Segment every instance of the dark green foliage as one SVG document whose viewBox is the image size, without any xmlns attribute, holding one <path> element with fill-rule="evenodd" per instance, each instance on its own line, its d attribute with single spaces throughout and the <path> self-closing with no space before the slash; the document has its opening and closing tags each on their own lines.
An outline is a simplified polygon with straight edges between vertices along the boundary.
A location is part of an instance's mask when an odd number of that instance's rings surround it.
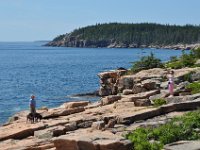
<svg viewBox="0 0 200 150">
<path fill-rule="evenodd" d="M 72 41 L 76 42 L 79 41 L 87 41 L 85 46 L 98 45 L 98 47 L 105 47 L 109 45 L 111 43 L 118 43 L 118 44 L 122 43 L 126 45 L 132 44 L 136 47 L 139 47 L 143 45 L 149 46 L 150 45 L 163 45 L 178 44 L 180 43 L 185 44 L 189 44 L 196 43 L 199 41 L 200 33 L 200 26 L 184 25 L 186 26 L 170 25 L 164 25 L 152 23 L 129 24 L 127 23 L 111 23 L 107 24 L 98 24 L 77 29 L 70 33 L 65 35 L 69 38 L 70 43 Z M 54 40 L 56 41 L 64 38 L 63 34 L 55 39 Z"/>
<path fill-rule="evenodd" d="M 155 57 L 153 53 L 152 53 L 148 56 L 146 56 L 142 57 L 140 61 L 134 62 L 132 67 L 131 70 L 133 72 L 138 72 L 142 70 L 150 69 L 155 68 L 162 68 L 163 66 L 163 64 L 162 64 L 160 59 L 156 58 Z"/>
<path fill-rule="evenodd" d="M 52 40 L 56 42 L 57 41 L 64 40 L 62 39 L 66 36 L 64 34 L 59 36 L 58 36 Z"/>
<path fill-rule="evenodd" d="M 166 100 L 161 98 L 159 99 L 155 99 L 153 100 L 155 108 L 156 107 L 158 107 L 163 105 L 166 104 Z"/>
<path fill-rule="evenodd" d="M 192 71 L 188 73 L 183 76 L 183 81 L 193 82 L 192 81 L 192 74 L 195 72 Z"/>
<path fill-rule="evenodd" d="M 179 57 L 181 58 L 174 58 L 170 59 L 170 61 L 165 64 L 165 67 L 174 69 L 178 69 L 186 67 L 195 67 L 195 63 L 197 59 L 197 58 L 193 51 L 192 51 L 188 54 L 187 54 L 183 51 L 181 56 Z M 198 53 L 198 51 L 195 52 Z"/>
<path fill-rule="evenodd" d="M 186 88 L 191 90 L 192 95 L 193 94 L 200 93 L 200 81 L 196 82 L 194 82 L 189 84 Z"/>
<path fill-rule="evenodd" d="M 179 61 L 174 61 L 176 62 L 169 62 L 165 64 L 166 69 L 167 68 L 178 69 L 183 68 L 183 64 Z"/>
<path fill-rule="evenodd" d="M 171 56 L 170 58 L 170 62 L 174 62 L 178 61 L 178 60 L 177 56 Z"/>
<path fill-rule="evenodd" d="M 192 112 L 186 114 L 181 117 L 174 118 L 168 123 L 157 128 L 139 128 L 134 131 L 126 136 L 127 138 L 133 142 L 134 148 L 136 150 L 144 150 L 142 149 L 149 150 L 159 150 L 163 148 L 163 145 L 181 140 L 195 140 L 200 139 L 200 136 L 198 132 L 198 129 L 200 129 L 200 110 Z"/>
<path fill-rule="evenodd" d="M 180 58 L 180 62 L 182 63 L 183 67 L 189 67 L 194 65 L 196 61 L 195 56 L 194 57 L 193 53 L 187 54 L 183 51 L 182 56 Z"/>
<path fill-rule="evenodd" d="M 200 59 L 200 48 L 196 48 L 198 49 L 193 49 L 192 52 L 194 56 L 198 59 Z"/>
</svg>

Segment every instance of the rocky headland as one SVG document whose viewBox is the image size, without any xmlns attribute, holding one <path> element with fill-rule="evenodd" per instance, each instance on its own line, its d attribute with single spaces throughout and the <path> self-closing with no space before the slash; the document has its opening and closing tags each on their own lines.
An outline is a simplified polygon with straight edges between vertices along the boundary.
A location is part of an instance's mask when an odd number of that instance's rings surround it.
<svg viewBox="0 0 200 150">
<path fill-rule="evenodd" d="M 127 70 L 121 69 L 114 71 L 99 73 L 100 82 L 101 86 L 99 92 L 102 97 L 97 103 L 91 103 L 88 101 L 68 102 L 56 108 L 48 108 L 44 107 L 37 110 L 43 117 L 41 121 L 33 123 L 27 122 L 26 117 L 29 112 L 27 111 L 20 112 L 11 117 L 7 123 L 0 127 L 0 149 L 3 150 L 59 150 L 131 150 L 133 146 L 131 142 L 125 138 L 126 134 L 131 132 L 137 128 L 150 126 L 155 127 L 167 123 L 175 116 L 182 116 L 185 112 L 197 109 L 200 105 L 200 93 L 194 94 L 185 87 L 188 83 L 187 78 L 190 74 L 190 81 L 193 82 L 200 80 L 200 68 L 186 68 L 174 70 L 176 87 L 175 88 L 174 97 L 168 97 L 169 93 L 167 88 L 168 84 L 166 79 L 167 73 L 166 69 L 155 68 L 155 69 L 144 70 L 132 75 L 126 75 Z M 166 104 L 158 107 L 154 107 L 154 100 L 159 98 L 163 98 L 166 100 Z M 169 150 L 174 149 L 174 145 L 166 145 L 164 149 Z M 181 145 L 187 147 L 191 142 L 181 142 L 177 145 Z M 195 141 L 193 144 L 194 148 L 196 145 L 200 146 L 200 142 Z"/>
<path fill-rule="evenodd" d="M 200 47 L 199 38 L 200 34 L 199 30 L 200 26 L 190 26 L 186 25 L 184 26 L 168 25 L 164 25 L 152 23 L 141 23 L 137 24 L 119 23 L 109 23 L 107 24 L 98 24 L 77 29 L 69 33 L 64 34 L 56 37 L 52 41 L 47 43 L 45 46 L 62 47 L 67 47 L 90 48 L 147 48 L 170 49 L 177 49 L 186 50 L 195 48 Z"/>
</svg>

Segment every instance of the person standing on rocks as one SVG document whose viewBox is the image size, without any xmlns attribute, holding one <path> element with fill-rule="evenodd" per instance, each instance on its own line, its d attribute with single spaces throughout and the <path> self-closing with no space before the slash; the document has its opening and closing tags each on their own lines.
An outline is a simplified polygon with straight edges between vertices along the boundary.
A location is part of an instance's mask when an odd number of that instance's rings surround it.
<svg viewBox="0 0 200 150">
<path fill-rule="evenodd" d="M 35 116 L 36 110 L 36 105 L 35 96 L 33 95 L 31 95 L 29 103 L 30 109 L 30 113 L 34 116 Z"/>
<path fill-rule="evenodd" d="M 168 87 L 170 95 L 169 97 L 173 97 L 174 95 L 174 72 L 172 69 L 170 72 L 169 70 L 168 79 Z"/>
</svg>

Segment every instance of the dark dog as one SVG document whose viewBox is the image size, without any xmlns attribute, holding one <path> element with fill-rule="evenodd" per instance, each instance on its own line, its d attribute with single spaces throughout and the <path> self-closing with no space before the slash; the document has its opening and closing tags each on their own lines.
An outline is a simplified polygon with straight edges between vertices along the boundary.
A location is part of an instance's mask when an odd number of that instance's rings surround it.
<svg viewBox="0 0 200 150">
<path fill-rule="evenodd" d="M 34 123 L 34 117 L 32 113 L 30 113 L 27 115 L 27 119 L 26 122 L 27 122 L 31 121 L 29 122 Z"/>
<path fill-rule="evenodd" d="M 35 118 L 35 122 L 41 121 L 41 119 L 43 119 L 42 115 L 38 113 L 36 113 L 35 116 L 34 120 Z"/>
<path fill-rule="evenodd" d="M 36 112 L 34 116 L 32 113 L 29 113 L 27 116 L 27 122 L 31 121 L 29 122 L 33 123 L 36 122 L 41 121 L 42 117 L 43 118 L 41 114 L 37 113 Z"/>
</svg>

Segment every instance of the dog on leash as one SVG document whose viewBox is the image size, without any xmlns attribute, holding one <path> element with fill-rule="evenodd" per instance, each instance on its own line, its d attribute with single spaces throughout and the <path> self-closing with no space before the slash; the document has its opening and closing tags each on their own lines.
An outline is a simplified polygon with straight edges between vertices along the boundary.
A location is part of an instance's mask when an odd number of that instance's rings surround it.
<svg viewBox="0 0 200 150">
<path fill-rule="evenodd" d="M 35 116 L 34 120 L 35 118 L 35 122 L 41 121 L 43 118 L 41 114 L 37 113 L 36 112 L 34 118 Z"/>
<path fill-rule="evenodd" d="M 41 121 L 42 117 L 43 118 L 41 114 L 37 113 L 36 112 L 34 116 L 32 113 L 29 113 L 27 116 L 27 122 L 31 122 L 32 123 L 36 122 Z"/>
<path fill-rule="evenodd" d="M 30 113 L 27 115 L 27 119 L 26 122 L 29 122 L 34 123 L 34 117 L 32 113 Z"/>
</svg>

